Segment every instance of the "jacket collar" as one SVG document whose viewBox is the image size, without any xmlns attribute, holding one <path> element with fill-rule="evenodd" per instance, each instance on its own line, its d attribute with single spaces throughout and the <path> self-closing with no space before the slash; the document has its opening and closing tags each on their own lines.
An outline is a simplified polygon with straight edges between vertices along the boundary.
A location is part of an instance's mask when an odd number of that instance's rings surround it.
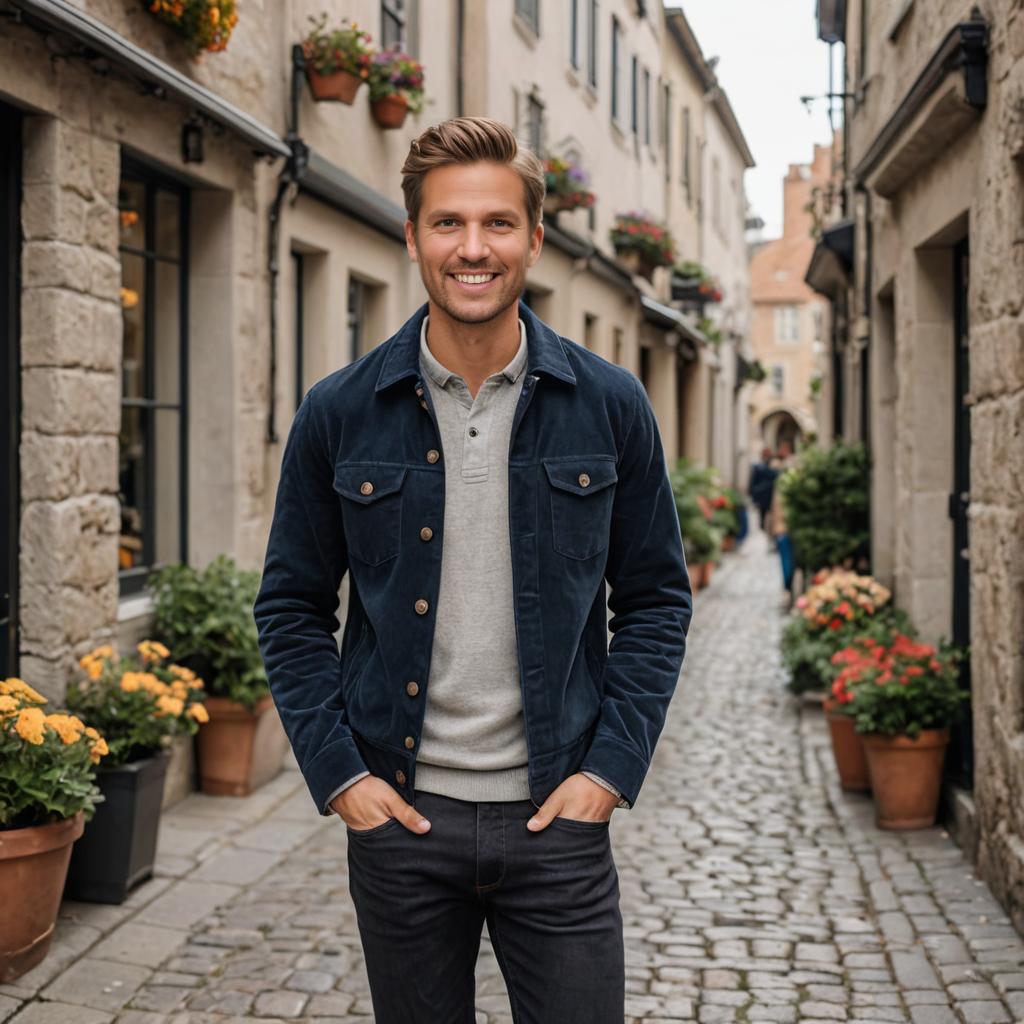
<svg viewBox="0 0 1024 1024">
<path fill-rule="evenodd" d="M 575 385 L 576 380 L 559 336 L 533 313 L 521 299 L 518 312 L 526 328 L 527 340 L 527 373 L 532 374 L 547 374 L 568 384 Z M 409 377 L 420 377 L 420 334 L 423 321 L 430 308 L 425 302 L 385 344 L 386 349 L 375 389 L 378 393 Z"/>
</svg>

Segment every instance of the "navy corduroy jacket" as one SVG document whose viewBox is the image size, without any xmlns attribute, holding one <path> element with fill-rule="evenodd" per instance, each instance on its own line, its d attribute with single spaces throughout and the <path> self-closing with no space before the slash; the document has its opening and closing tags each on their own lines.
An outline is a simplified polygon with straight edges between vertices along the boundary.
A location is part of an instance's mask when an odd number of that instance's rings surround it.
<svg viewBox="0 0 1024 1024">
<path fill-rule="evenodd" d="M 286 443 L 264 568 L 254 614 L 272 695 L 312 796 L 321 814 L 330 813 L 326 800 L 344 780 L 365 769 L 388 782 L 412 803 L 417 751 L 425 707 L 444 540 L 444 457 L 429 395 L 420 377 L 419 344 L 426 303 L 388 341 L 310 388 L 296 414 Z M 692 610 L 692 596 L 659 433 L 645 390 L 634 375 L 560 336 L 520 303 L 527 336 L 527 375 L 513 421 L 509 462 L 509 518 L 515 617 L 531 797 L 538 807 L 567 776 L 586 769 L 612 783 L 634 807 L 679 677 Z M 339 584 L 346 571 L 350 574 L 350 600 L 340 650 L 336 641 Z"/>
</svg>

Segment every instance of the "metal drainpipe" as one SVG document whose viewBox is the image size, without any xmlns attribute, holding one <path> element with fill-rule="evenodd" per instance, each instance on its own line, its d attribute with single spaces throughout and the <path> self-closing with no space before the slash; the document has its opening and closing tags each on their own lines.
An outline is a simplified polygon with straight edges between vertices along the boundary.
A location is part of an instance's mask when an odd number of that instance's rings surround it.
<svg viewBox="0 0 1024 1024">
<path fill-rule="evenodd" d="M 267 430 L 267 441 L 275 445 L 280 439 L 276 426 L 276 393 L 277 359 L 279 254 L 281 209 L 287 192 L 297 181 L 308 162 L 309 150 L 298 133 L 299 99 L 305 63 L 301 45 L 292 46 L 292 71 L 289 126 L 285 139 L 291 149 L 291 154 L 282 171 L 268 217 L 268 253 L 267 266 L 269 286 L 269 388 Z"/>
</svg>

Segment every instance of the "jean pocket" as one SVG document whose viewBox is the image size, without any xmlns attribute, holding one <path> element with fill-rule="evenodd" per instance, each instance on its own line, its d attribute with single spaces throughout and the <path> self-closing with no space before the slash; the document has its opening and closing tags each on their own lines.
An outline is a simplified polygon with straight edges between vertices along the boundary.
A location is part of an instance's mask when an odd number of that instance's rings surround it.
<svg viewBox="0 0 1024 1024">
<path fill-rule="evenodd" d="M 552 820 L 552 824 L 556 823 L 569 829 L 589 831 L 595 831 L 608 828 L 610 823 L 610 819 L 604 820 L 593 820 L 573 819 L 560 816 L 555 816 Z"/>
<path fill-rule="evenodd" d="M 550 486 L 552 538 L 555 551 L 569 558 L 582 560 L 594 557 L 607 549 L 617 474 L 613 456 L 594 455 L 543 460 Z"/>
<path fill-rule="evenodd" d="M 392 816 L 382 823 L 376 826 L 363 830 L 354 829 L 346 824 L 346 830 L 349 835 L 361 837 L 378 834 L 390 828 L 398 823 L 398 819 Z"/>
<path fill-rule="evenodd" d="M 396 557 L 400 551 L 402 512 L 402 489 L 407 473 L 407 466 L 364 464 L 343 464 L 335 467 L 334 489 L 340 495 L 346 546 L 350 555 L 367 564 L 377 565 Z"/>
</svg>

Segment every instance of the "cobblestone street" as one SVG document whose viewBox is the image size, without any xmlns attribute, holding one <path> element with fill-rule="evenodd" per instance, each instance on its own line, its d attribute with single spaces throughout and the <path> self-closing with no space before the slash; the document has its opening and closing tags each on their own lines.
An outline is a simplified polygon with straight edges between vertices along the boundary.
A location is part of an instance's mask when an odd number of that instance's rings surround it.
<svg viewBox="0 0 1024 1024">
<path fill-rule="evenodd" d="M 839 791 L 820 710 L 802 705 L 785 693 L 777 646 L 782 617 L 777 563 L 758 534 L 722 566 L 709 591 L 699 594 L 683 678 L 636 810 L 614 812 L 612 826 L 627 946 L 627 1020 L 705 1022 L 908 1021 L 914 1024 L 994 1024 L 1024 1021 L 1024 942 L 941 828 L 905 834 L 876 831 L 869 799 Z M 344 829 L 336 819 L 318 819 L 298 774 L 291 769 L 249 800 L 193 795 L 164 815 L 158 875 L 121 907 L 65 903 L 52 954 L 41 966 L 0 991 L 0 1019 L 24 1024 L 173 1024 L 306 1019 L 326 1024 L 372 1018 L 355 920 L 347 889 Z M 505 988 L 485 934 L 478 972 L 478 1021 L 487 1024 L 511 1022 Z"/>
</svg>

